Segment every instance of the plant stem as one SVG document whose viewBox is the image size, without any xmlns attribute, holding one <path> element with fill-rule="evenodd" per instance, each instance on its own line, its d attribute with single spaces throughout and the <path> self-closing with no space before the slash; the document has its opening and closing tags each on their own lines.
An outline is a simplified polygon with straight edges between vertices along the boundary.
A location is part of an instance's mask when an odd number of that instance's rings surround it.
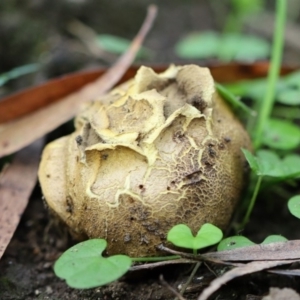
<svg viewBox="0 0 300 300">
<path fill-rule="evenodd" d="M 263 176 L 258 176 L 258 180 L 257 180 L 253 194 L 249 204 L 248 207 L 247 211 L 241 225 L 241 227 L 244 227 L 248 222 L 254 206 L 256 201 L 257 196 L 260 188 Z"/>
<path fill-rule="evenodd" d="M 180 291 L 180 295 L 183 295 L 186 289 L 192 280 L 195 275 L 195 274 L 200 266 L 202 262 L 197 262 L 192 271 L 188 279 L 184 285 L 182 287 Z M 197 250 L 195 249 L 193 249 L 193 253 L 196 257 L 197 253 Z"/>
<path fill-rule="evenodd" d="M 152 262 L 161 261 L 172 260 L 179 259 L 182 257 L 178 255 L 173 255 L 171 256 L 155 257 L 142 257 L 132 258 L 130 259 L 134 262 Z"/>
<path fill-rule="evenodd" d="M 254 145 L 256 149 L 260 147 L 262 140 L 263 131 L 271 113 L 273 107 L 275 92 L 275 88 L 277 80 L 279 75 L 282 57 L 284 37 L 285 24 L 286 18 L 286 0 L 276 0 L 276 16 L 274 33 L 271 60 L 271 64 L 269 69 L 268 76 L 267 90 L 263 100 L 258 111 L 258 118 L 255 133 Z"/>
<path fill-rule="evenodd" d="M 186 282 L 183 286 L 181 290 L 180 289 L 180 294 L 183 295 L 187 287 L 188 287 L 196 273 L 199 267 L 201 266 L 202 262 L 197 262 L 192 271 L 187 281 Z"/>
</svg>

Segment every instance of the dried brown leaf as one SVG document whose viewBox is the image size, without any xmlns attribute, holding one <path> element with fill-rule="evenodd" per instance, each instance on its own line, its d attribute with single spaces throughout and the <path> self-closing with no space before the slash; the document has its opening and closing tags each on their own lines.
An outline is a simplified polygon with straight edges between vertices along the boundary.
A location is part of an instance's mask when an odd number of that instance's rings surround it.
<svg viewBox="0 0 300 300">
<path fill-rule="evenodd" d="M 82 71 L 65 75 L 61 77 L 47 81 L 46 83 L 20 91 L 4 98 L 0 102 L 0 123 L 6 123 L 14 120 L 50 104 L 59 101 L 64 97 L 73 92 L 77 91 L 85 85 L 95 80 L 100 76 L 104 74 L 105 70 L 103 69 L 95 69 L 97 70 Z M 263 76 L 266 76 L 266 72 L 265 63 L 259 62 L 252 64 L 231 63 L 223 65 L 221 64 L 215 64 L 210 67 L 212 75 L 216 81 L 221 83 L 232 82 L 239 80 L 255 78 Z M 138 66 L 131 66 L 125 73 L 121 80 L 123 82 L 133 77 L 136 73 Z M 156 65 L 151 67 L 158 73 L 163 71 L 169 66 L 165 65 Z M 291 72 L 296 69 L 284 67 L 281 72 L 284 74 Z"/>
<path fill-rule="evenodd" d="M 261 299 L 264 300 L 300 300 L 300 295 L 296 293 L 293 289 L 287 288 L 280 289 L 278 288 L 270 288 L 270 290 L 269 295 L 266 296 Z"/>
<path fill-rule="evenodd" d="M 219 277 L 212 281 L 208 287 L 204 290 L 198 298 L 198 300 L 205 300 L 207 299 L 216 291 L 223 285 L 233 279 L 244 275 L 249 274 L 267 269 L 278 266 L 286 264 L 288 264 L 298 261 L 296 260 L 292 261 L 288 260 L 280 260 L 278 261 L 257 261 L 251 262 L 235 268 L 227 272 L 220 277 Z"/>
<path fill-rule="evenodd" d="M 71 93 L 81 88 L 85 85 L 95 80 L 105 72 L 105 69 L 99 70 L 79 72 L 74 73 L 50 80 L 45 83 L 13 94 L 0 100 L 0 123 L 5 123 L 21 117 L 34 111 L 57 101 Z"/>
<path fill-rule="evenodd" d="M 14 233 L 15 229 L 16 229 L 23 212 L 27 205 L 29 197 L 36 183 L 37 177 L 37 173 L 41 151 L 43 146 L 43 140 L 39 140 L 16 154 L 11 164 L 4 168 L 0 176 L 0 258 L 1 258 Z"/>
<path fill-rule="evenodd" d="M 281 274 L 279 275 L 295 276 L 300 276 L 300 269 L 283 270 L 279 269 L 277 270 L 275 269 L 273 270 L 269 270 L 270 273 Z"/>
<path fill-rule="evenodd" d="M 246 261 L 269 260 L 300 259 L 300 240 L 291 240 L 291 241 L 271 243 L 244 247 L 231 250 L 207 253 L 203 255 L 204 258 L 209 260 L 236 261 Z"/>
<path fill-rule="evenodd" d="M 76 115 L 82 102 L 96 98 L 107 91 L 118 82 L 133 60 L 151 26 L 156 15 L 156 6 L 150 6 L 148 10 L 148 14 L 139 32 L 133 41 L 127 52 L 121 56 L 114 66 L 107 71 L 102 77 L 94 82 L 87 85 L 78 92 L 72 94 L 59 101 L 52 104 L 42 109 L 38 110 L 15 121 L 5 124 L 0 127 L 0 157 L 14 152 L 24 147 L 45 134 L 62 124 Z"/>
</svg>

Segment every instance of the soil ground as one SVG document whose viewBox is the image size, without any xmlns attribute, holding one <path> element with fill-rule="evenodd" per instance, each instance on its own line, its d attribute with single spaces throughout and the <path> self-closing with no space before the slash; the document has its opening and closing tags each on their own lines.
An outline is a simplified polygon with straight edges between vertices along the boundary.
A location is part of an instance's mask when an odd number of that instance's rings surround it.
<svg viewBox="0 0 300 300">
<path fill-rule="evenodd" d="M 108 65 L 110 62 L 104 59 L 94 57 L 67 29 L 69 22 L 75 19 L 80 20 L 100 33 L 108 33 L 132 38 L 143 20 L 146 6 L 151 1 L 117 1 L 105 0 L 94 3 L 94 1 L 76 0 L 22 1 L 12 0 L 0 2 L 0 38 L 2 42 L 0 48 L 1 72 L 31 62 L 40 61 L 44 63 L 43 70 L 34 75 L 10 83 L 0 91 L 2 95 L 8 92 L 44 81 L 49 78 L 89 67 Z M 0 299 L 22 300 L 37 299 L 62 300 L 81 299 L 120 299 L 144 300 L 158 299 L 165 300 L 174 299 L 174 295 L 158 280 L 160 273 L 170 285 L 176 287 L 186 281 L 190 271 L 190 266 L 167 267 L 145 272 L 130 273 L 120 281 L 104 287 L 88 290 L 75 290 L 70 288 L 61 280 L 55 277 L 52 267 L 54 262 L 65 249 L 74 243 L 64 229 L 54 223 L 44 206 L 38 183 L 16 232 L 3 257 L 0 261 Z M 178 60 L 173 51 L 175 42 L 187 32 L 218 27 L 208 1 L 189 1 L 169 0 L 159 4 L 159 13 L 156 23 L 145 44 L 151 48 L 155 55 L 146 59 L 148 63 L 170 63 Z M 278 190 L 266 190 L 259 198 L 250 223 L 242 234 L 259 243 L 269 234 L 281 234 L 289 239 L 300 239 L 299 222 L 288 213 L 285 201 Z M 290 287 L 300 292 L 300 279 L 296 277 L 288 277 L 262 272 L 234 280 L 218 291 L 211 299 L 261 299 L 263 295 L 267 294 L 270 287 Z M 217 275 L 225 271 L 224 267 L 213 265 L 203 265 L 198 271 L 185 296 L 188 299 L 196 299 L 203 288 Z M 49 136 L 49 140 L 69 132 L 71 127 L 68 123 Z M 300 192 L 300 187 L 288 188 L 288 193 L 295 194 Z"/>
</svg>

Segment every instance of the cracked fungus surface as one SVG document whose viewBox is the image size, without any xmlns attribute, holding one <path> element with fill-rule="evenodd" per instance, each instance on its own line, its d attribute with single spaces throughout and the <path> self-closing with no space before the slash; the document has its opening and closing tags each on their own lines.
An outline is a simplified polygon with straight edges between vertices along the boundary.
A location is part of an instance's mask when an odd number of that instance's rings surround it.
<svg viewBox="0 0 300 300">
<path fill-rule="evenodd" d="M 229 221 L 242 189 L 246 171 L 246 162 L 240 148 L 251 149 L 249 137 L 237 119 L 215 90 L 213 78 L 207 68 L 200 68 L 194 64 L 181 67 L 172 66 L 162 74 L 156 74 L 151 68 L 141 67 L 135 78 L 118 87 L 100 99 L 86 104 L 75 121 L 76 131 L 49 144 L 44 151 L 39 171 L 39 178 L 45 198 L 49 207 L 70 229 L 74 236 L 81 238 L 105 238 L 108 243 L 107 254 L 124 253 L 133 256 L 147 256 L 157 254 L 156 246 L 165 241 L 167 232 L 173 226 L 181 223 L 188 224 L 195 234 L 203 223 L 212 223 L 224 229 Z"/>
</svg>

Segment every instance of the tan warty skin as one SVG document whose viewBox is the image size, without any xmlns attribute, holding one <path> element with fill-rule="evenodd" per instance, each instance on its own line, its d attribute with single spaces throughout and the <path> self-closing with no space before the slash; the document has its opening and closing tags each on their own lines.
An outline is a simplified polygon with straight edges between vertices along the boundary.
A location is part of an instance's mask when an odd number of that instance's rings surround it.
<svg viewBox="0 0 300 300">
<path fill-rule="evenodd" d="M 252 149 L 249 136 L 233 113 L 216 92 L 213 79 L 208 69 L 192 65 L 180 67 L 172 66 L 162 74 L 156 74 L 151 68 L 141 67 L 134 79 L 116 88 L 108 95 L 86 105 L 76 120 L 76 131 L 49 144 L 44 151 L 39 172 L 39 178 L 45 198 L 49 207 L 70 229 L 74 236 L 81 238 L 105 238 L 108 243 L 107 251 L 109 255 L 119 253 L 127 254 L 133 257 L 154 255 L 158 253 L 156 246 L 165 241 L 168 230 L 176 224 L 184 223 L 191 227 L 194 233 L 206 222 L 212 223 L 224 229 L 227 225 L 240 195 L 244 183 L 246 162 L 240 148 Z"/>
</svg>

